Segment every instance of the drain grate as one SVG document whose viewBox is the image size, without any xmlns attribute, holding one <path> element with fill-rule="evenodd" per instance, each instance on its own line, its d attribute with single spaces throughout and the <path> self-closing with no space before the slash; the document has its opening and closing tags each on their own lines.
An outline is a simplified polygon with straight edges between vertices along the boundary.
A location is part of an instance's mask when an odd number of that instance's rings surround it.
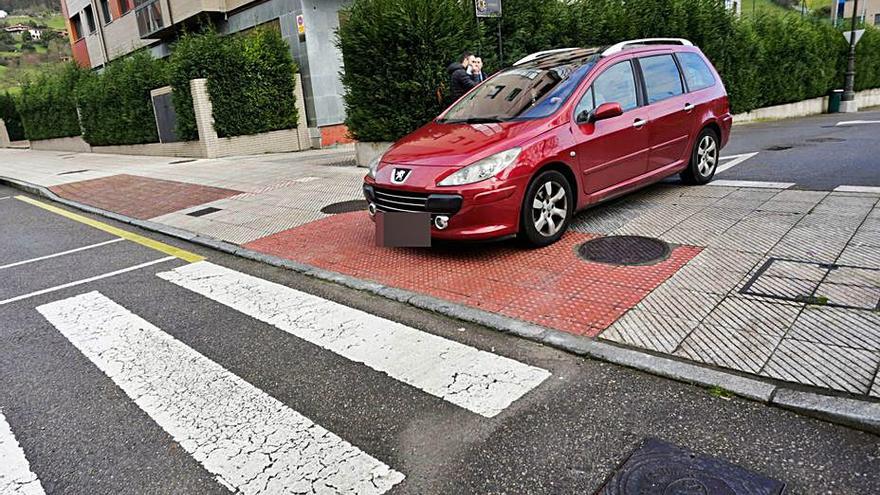
<svg viewBox="0 0 880 495">
<path fill-rule="evenodd" d="M 64 172 L 55 174 L 59 176 L 64 175 L 69 175 L 82 173 L 87 172 L 90 170 L 88 169 L 83 169 L 79 170 L 76 170 Z"/>
<path fill-rule="evenodd" d="M 774 145 L 776 146 L 771 146 L 763 149 L 766 151 L 782 151 L 789 150 L 793 148 L 793 146 L 789 145 Z"/>
<path fill-rule="evenodd" d="M 196 217 L 200 217 L 204 216 L 221 211 L 223 210 L 218 208 L 212 207 L 208 207 L 202 209 L 196 210 L 186 214 L 187 216 Z"/>
<path fill-rule="evenodd" d="M 627 495 L 631 494 L 660 495 L 674 494 L 727 495 L 751 495 L 756 494 L 781 495 L 786 487 L 785 483 L 775 480 L 720 459 L 696 453 L 656 439 L 648 438 L 629 458 L 600 491 L 601 495 Z"/>
<path fill-rule="evenodd" d="M 817 143 L 838 143 L 845 142 L 847 139 L 832 137 L 819 137 L 817 138 L 807 139 L 806 142 Z"/>
<path fill-rule="evenodd" d="M 640 265 L 653 264 L 667 259 L 671 251 L 669 244 L 657 239 L 638 236 L 607 236 L 588 241 L 578 246 L 578 255 L 588 261 L 619 265 Z"/>
<path fill-rule="evenodd" d="M 366 210 L 368 205 L 367 200 L 351 200 L 331 204 L 324 207 L 319 211 L 325 214 L 338 214 Z"/>
<path fill-rule="evenodd" d="M 198 161 L 195 159 L 182 159 L 184 160 L 180 160 L 169 162 L 169 164 L 180 164 L 193 162 Z"/>
</svg>

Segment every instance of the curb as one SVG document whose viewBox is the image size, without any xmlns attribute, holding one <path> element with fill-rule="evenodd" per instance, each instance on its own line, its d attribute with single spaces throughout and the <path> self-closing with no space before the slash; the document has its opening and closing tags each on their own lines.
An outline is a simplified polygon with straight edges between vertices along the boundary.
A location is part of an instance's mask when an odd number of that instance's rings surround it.
<svg viewBox="0 0 880 495">
<path fill-rule="evenodd" d="M 666 357 L 548 328 L 403 289 L 395 288 L 251 250 L 213 238 L 153 222 L 135 219 L 59 197 L 47 188 L 0 176 L 1 183 L 73 208 L 247 259 L 291 270 L 312 277 L 376 295 L 449 317 L 480 325 L 579 355 L 707 388 L 719 387 L 738 396 L 880 435 L 880 402 L 856 399 L 801 390 L 738 374 Z"/>
</svg>

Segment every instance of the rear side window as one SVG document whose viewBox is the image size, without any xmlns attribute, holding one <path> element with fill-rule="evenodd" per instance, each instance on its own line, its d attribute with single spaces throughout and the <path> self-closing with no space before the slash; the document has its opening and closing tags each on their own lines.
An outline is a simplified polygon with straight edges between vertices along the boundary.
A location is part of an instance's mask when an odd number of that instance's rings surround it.
<svg viewBox="0 0 880 495">
<path fill-rule="evenodd" d="M 682 67 L 687 84 L 690 91 L 695 91 L 715 85 L 715 79 L 711 71 L 703 59 L 698 54 L 687 52 L 682 52 L 677 54 L 680 63 Z"/>
<path fill-rule="evenodd" d="M 681 77 L 678 67 L 672 55 L 659 55 L 639 59 L 645 82 L 645 86 L 647 93 L 648 104 L 652 104 L 684 93 Z"/>
<path fill-rule="evenodd" d="M 593 85 L 594 105 L 597 107 L 604 103 L 610 102 L 619 103 L 624 111 L 636 108 L 638 104 L 634 75 L 632 69 L 632 64 L 628 61 L 624 61 L 616 64 L 605 71 L 594 80 Z"/>
</svg>

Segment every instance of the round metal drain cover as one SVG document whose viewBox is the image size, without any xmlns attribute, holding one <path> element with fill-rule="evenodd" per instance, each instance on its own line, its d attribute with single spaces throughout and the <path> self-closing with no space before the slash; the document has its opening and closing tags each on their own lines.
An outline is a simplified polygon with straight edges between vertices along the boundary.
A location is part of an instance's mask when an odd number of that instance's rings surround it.
<svg viewBox="0 0 880 495">
<path fill-rule="evenodd" d="M 319 211 L 325 214 L 338 214 L 366 210 L 368 205 L 367 200 L 350 200 L 331 204 L 324 207 Z"/>
<path fill-rule="evenodd" d="M 638 236 L 607 236 L 588 241 L 580 245 L 578 249 L 579 256 L 588 261 L 610 264 L 623 265 L 639 265 L 652 264 L 664 260 L 669 256 L 670 248 L 668 244 L 658 239 Z"/>
</svg>

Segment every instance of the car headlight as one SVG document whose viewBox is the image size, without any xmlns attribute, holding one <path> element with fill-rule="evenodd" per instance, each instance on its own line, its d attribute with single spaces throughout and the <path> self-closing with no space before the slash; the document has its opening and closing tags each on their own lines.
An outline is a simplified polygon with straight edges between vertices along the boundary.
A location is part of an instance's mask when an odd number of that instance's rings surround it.
<svg viewBox="0 0 880 495">
<path fill-rule="evenodd" d="M 376 178 L 376 173 L 379 165 L 384 155 L 385 154 L 379 154 L 369 163 L 368 168 L 368 176 L 374 179 Z"/>
<path fill-rule="evenodd" d="M 474 163 L 459 170 L 444 179 L 437 184 L 440 186 L 454 186 L 475 183 L 491 178 L 516 161 L 521 152 L 521 148 L 516 147 L 505 151 L 498 153 Z"/>
</svg>

